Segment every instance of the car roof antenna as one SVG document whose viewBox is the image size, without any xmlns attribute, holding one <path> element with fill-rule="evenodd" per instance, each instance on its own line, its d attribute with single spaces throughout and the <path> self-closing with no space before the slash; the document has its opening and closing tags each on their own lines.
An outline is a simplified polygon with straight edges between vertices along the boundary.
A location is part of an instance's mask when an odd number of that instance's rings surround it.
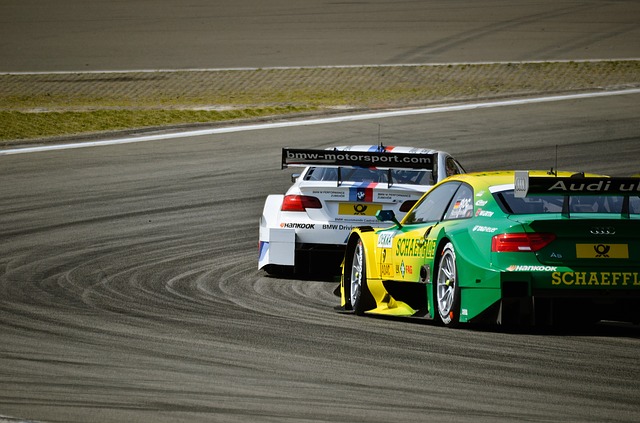
<svg viewBox="0 0 640 423">
<path fill-rule="evenodd" d="M 385 150 L 381 140 L 381 125 L 382 124 L 378 123 L 378 152 L 384 152 Z"/>
<path fill-rule="evenodd" d="M 558 144 L 556 144 L 555 149 L 555 172 L 553 166 L 550 171 L 548 173 L 549 175 L 553 175 L 557 177 L 558 173 L 557 174 L 558 164 Z"/>
</svg>

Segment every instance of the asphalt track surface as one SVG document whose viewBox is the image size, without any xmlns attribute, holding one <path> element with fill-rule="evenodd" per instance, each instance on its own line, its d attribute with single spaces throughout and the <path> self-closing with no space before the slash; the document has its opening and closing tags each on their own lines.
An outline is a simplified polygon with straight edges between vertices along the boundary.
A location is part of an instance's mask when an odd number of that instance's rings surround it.
<svg viewBox="0 0 640 423">
<path fill-rule="evenodd" d="M 638 171 L 640 95 L 632 95 L 425 116 L 265 130 L 180 140 L 7 156 L 1 157 L 0 330 L 0 408 L 2 414 L 40 420 L 77 422 L 274 421 L 574 421 L 637 421 L 640 417 L 640 368 L 637 357 L 640 327 L 604 324 L 586 332 L 550 333 L 517 333 L 472 329 L 452 330 L 428 324 L 336 314 L 335 282 L 270 278 L 256 270 L 257 223 L 265 195 L 286 190 L 289 172 L 279 170 L 279 150 L 285 140 L 302 148 L 377 141 L 379 123 L 384 144 L 428 145 L 453 152 L 470 170 L 498 168 L 549 168 L 554 166 L 556 145 L 561 169 L 602 171 L 624 176 Z"/>
<path fill-rule="evenodd" d="M 640 4 L 635 0 L 422 0 L 416 1 L 360 0 L 349 1 L 311 0 L 245 0 L 223 1 L 142 0 L 114 1 L 58 0 L 51 2 L 36 0 L 3 0 L 0 5 L 0 72 L 211 68 L 426 63 L 634 58 L 640 56 Z"/>
<path fill-rule="evenodd" d="M 278 169 L 281 146 L 310 147 L 377 142 L 379 129 L 383 144 L 428 146 L 453 152 L 469 170 L 548 168 L 602 172 L 622 176 L 640 172 L 640 98 L 637 94 L 355 122 L 261 130 L 136 144 L 0 156 L 0 415 L 52 422 L 334 421 L 367 422 L 405 421 L 498 422 L 529 421 L 588 422 L 632 422 L 640 420 L 640 327 L 605 323 L 586 331 L 512 332 L 474 328 L 452 330 L 427 323 L 336 314 L 333 281 L 271 278 L 256 270 L 257 224 L 266 194 L 283 192 L 289 185 L 288 171 Z"/>
</svg>

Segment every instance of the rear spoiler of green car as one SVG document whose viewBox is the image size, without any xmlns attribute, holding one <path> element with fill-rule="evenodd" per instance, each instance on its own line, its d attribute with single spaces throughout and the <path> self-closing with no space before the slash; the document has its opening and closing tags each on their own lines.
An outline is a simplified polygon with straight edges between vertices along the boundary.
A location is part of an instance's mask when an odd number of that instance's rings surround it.
<svg viewBox="0 0 640 423">
<path fill-rule="evenodd" d="M 436 153 L 426 154 L 405 153 L 386 151 L 356 151 L 313 149 L 302 149 L 282 148 L 282 169 L 292 166 L 345 167 L 355 167 L 385 169 L 398 169 L 431 170 L 435 173 L 436 161 Z"/>
<path fill-rule="evenodd" d="M 569 197 L 574 196 L 596 195 L 613 196 L 623 196 L 623 203 L 621 213 L 623 217 L 629 217 L 629 196 L 640 196 L 640 177 L 621 177 L 587 176 L 580 173 L 568 177 L 546 176 L 530 176 L 528 171 L 516 171 L 514 181 L 514 197 L 523 198 L 530 195 L 560 195 L 565 197 L 563 208 L 563 215 L 569 216 Z"/>
<path fill-rule="evenodd" d="M 530 176 L 528 171 L 515 171 L 514 192 L 515 197 L 522 198 L 530 194 L 541 195 L 612 195 L 619 196 L 640 195 L 640 177 L 621 177 L 585 176 L 582 174 L 578 174 L 568 177 L 540 176 Z"/>
</svg>

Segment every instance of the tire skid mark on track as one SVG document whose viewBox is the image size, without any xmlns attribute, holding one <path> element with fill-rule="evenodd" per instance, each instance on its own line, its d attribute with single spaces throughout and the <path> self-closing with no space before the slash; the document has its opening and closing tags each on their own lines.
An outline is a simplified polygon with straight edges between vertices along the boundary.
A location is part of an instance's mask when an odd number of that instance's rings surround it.
<svg viewBox="0 0 640 423">
<path fill-rule="evenodd" d="M 555 10 L 540 12 L 517 16 L 512 19 L 477 27 L 463 32 L 457 32 L 454 36 L 441 39 L 422 46 L 417 47 L 392 58 L 390 63 L 417 62 L 415 63 L 429 62 L 432 56 L 437 56 L 447 51 L 455 50 L 455 48 L 466 44 L 470 44 L 479 40 L 489 38 L 497 33 L 518 28 L 552 19 L 556 19 L 565 16 L 601 7 L 598 5 L 586 5 L 574 5 L 560 8 Z M 536 57 L 536 55 L 527 50 L 526 58 Z M 565 50 L 569 51 L 571 50 L 568 46 Z"/>
<path fill-rule="evenodd" d="M 176 171 L 156 155 L 150 161 L 165 172 L 116 186 L 122 193 L 121 201 L 101 201 L 101 192 L 111 198 L 113 187 L 103 183 L 67 216 L 49 205 L 74 194 L 76 186 L 65 179 L 56 192 L 42 194 L 35 212 L 18 220 L 24 230 L 40 225 L 43 230 L 28 232 L 0 245 L 0 329 L 3 341 L 0 358 L 8 376 L 0 382 L 8 412 L 26 410 L 59 421 L 87 421 L 87 416 L 106 415 L 105 422 L 128 421 L 277 421 L 387 421 L 392 420 L 423 421 L 426 414 L 435 420 L 503 422 L 518 420 L 631 421 L 640 414 L 635 393 L 640 391 L 636 355 L 638 344 L 637 328 L 563 334 L 507 333 L 471 329 L 455 331 L 425 323 L 335 314 L 334 282 L 270 278 L 256 270 L 257 224 L 264 194 L 281 190 L 287 179 L 277 168 L 277 154 L 283 135 L 278 132 L 259 140 L 240 138 L 237 146 L 209 147 L 212 159 L 184 176 L 205 148 L 197 142 L 194 157 L 174 158 Z M 567 164 L 582 165 L 595 156 L 593 140 L 618 140 L 611 144 L 631 157 L 636 154 L 637 104 L 629 98 L 607 99 L 621 108 L 604 108 L 589 116 L 580 102 L 537 110 L 543 124 L 532 119 L 531 107 L 510 111 L 509 119 L 491 110 L 457 121 L 439 120 L 427 128 L 407 126 L 408 120 L 387 123 L 389 132 L 397 130 L 414 142 L 424 142 L 424 132 L 430 133 L 430 141 L 466 153 L 472 166 L 482 163 L 508 166 L 504 159 L 530 167 L 540 160 L 531 154 L 529 132 L 542 135 L 541 150 L 562 139 Z M 610 126 L 598 134 L 589 125 L 561 132 L 566 119 L 560 117 L 563 106 L 593 122 L 595 115 Z M 11 183 L 28 192 L 55 178 L 47 161 L 34 157 L 15 160 L 38 164 L 46 170 L 40 178 L 15 178 Z M 256 162 L 256 170 L 223 178 L 219 185 L 204 177 L 211 168 L 239 167 Z M 317 128 L 298 128 L 291 137 L 308 136 L 302 144 L 326 143 L 327 135 Z M 141 156 L 124 154 L 119 159 L 130 167 L 125 180 L 140 171 Z M 370 131 L 355 122 L 335 130 L 365 139 Z M 101 155 L 73 152 L 66 158 L 100 166 Z M 605 161 L 599 164 L 628 172 L 634 164 Z M 158 210 L 150 220 L 135 212 L 141 209 Z M 147 196 L 146 187 L 166 186 L 166 196 L 159 190 Z M 99 222 L 90 220 L 97 213 L 112 217 Z M 207 207 L 180 207 L 201 202 L 205 197 Z M 226 164 L 234 156 L 245 160 Z M 452 401 L 452 392 L 465 401 Z"/>
</svg>

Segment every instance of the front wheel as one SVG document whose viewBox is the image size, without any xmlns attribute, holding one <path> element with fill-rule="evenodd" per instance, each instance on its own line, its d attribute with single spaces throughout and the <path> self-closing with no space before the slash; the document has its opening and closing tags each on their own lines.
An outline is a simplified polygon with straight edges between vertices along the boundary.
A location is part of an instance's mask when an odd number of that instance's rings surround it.
<svg viewBox="0 0 640 423">
<path fill-rule="evenodd" d="M 362 315 L 366 311 L 375 307 L 375 302 L 367 286 L 366 271 L 366 260 L 364 247 L 361 239 L 358 239 L 354 248 L 349 271 L 345 272 L 349 279 L 345 281 L 345 293 L 348 301 L 354 311 L 358 315 Z"/>
<path fill-rule="evenodd" d="M 454 327 L 459 324 L 460 302 L 460 290 L 457 276 L 456 257 L 453 243 L 447 243 L 442 251 L 438 267 L 438 271 L 435 290 L 436 290 L 436 303 L 437 315 L 443 324 L 447 326 Z"/>
</svg>

